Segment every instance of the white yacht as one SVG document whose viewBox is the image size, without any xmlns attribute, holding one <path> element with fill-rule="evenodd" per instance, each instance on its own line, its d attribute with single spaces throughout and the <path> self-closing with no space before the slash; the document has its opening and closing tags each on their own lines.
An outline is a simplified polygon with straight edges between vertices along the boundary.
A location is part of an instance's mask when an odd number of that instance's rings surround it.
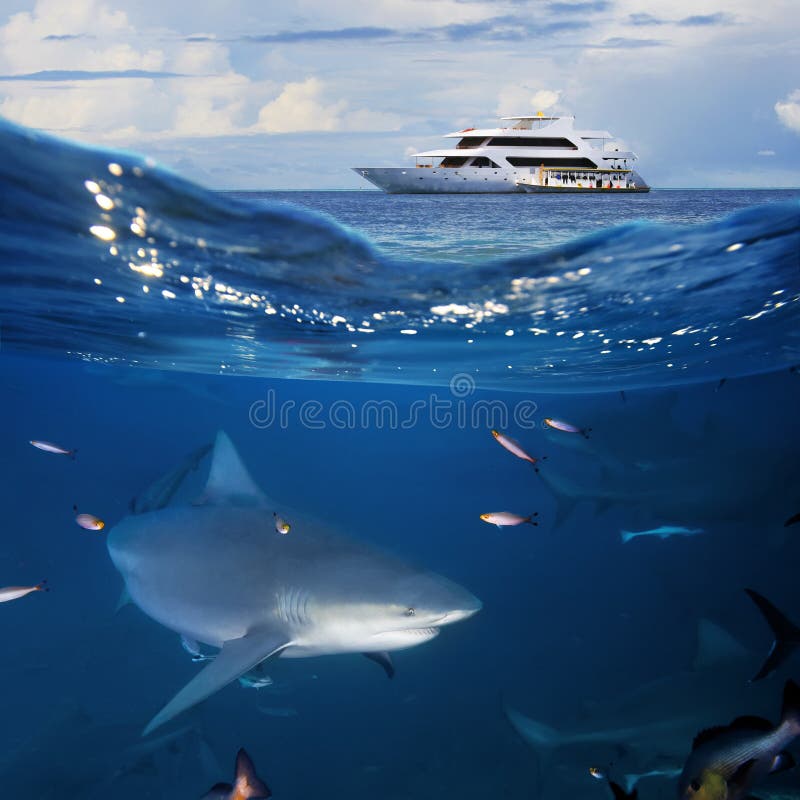
<svg viewBox="0 0 800 800">
<path fill-rule="evenodd" d="M 600 130 L 576 130 L 573 117 L 545 116 L 540 112 L 533 116 L 502 117 L 506 127 L 479 129 L 470 128 L 447 134 L 445 138 L 458 140 L 453 147 L 416 153 L 414 167 L 370 168 L 357 166 L 354 171 L 388 193 L 619 193 L 648 192 L 650 188 L 632 166 L 638 157 L 632 151 L 618 149 L 610 132 Z"/>
</svg>

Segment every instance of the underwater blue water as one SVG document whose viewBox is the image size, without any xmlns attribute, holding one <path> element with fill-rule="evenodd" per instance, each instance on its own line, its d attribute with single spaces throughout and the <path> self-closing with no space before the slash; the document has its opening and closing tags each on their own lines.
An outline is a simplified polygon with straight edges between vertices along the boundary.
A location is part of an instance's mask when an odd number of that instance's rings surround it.
<svg viewBox="0 0 800 800">
<path fill-rule="evenodd" d="M 0 663 L 0 784 L 12 796 L 47 798 L 199 798 L 214 782 L 231 779 L 235 750 L 245 745 L 276 798 L 603 798 L 610 794 L 587 770 L 611 762 L 614 776 L 671 766 L 672 749 L 689 751 L 692 737 L 655 745 L 645 725 L 688 713 L 693 731 L 749 713 L 777 720 L 783 679 L 800 676 L 800 655 L 765 682 L 747 684 L 771 643 L 771 632 L 741 589 L 753 586 L 800 623 L 800 525 L 783 526 L 800 508 L 800 326 L 800 193 L 793 191 L 658 191 L 632 197 L 405 197 L 374 192 L 212 194 L 136 156 L 80 148 L 5 124 L 0 127 L 0 378 L 3 533 L 0 586 L 32 584 L 46 578 L 51 590 L 1 605 L 7 654 Z M 164 731 L 176 735 L 149 748 L 139 736 L 147 720 L 197 671 L 174 634 L 129 605 L 114 612 L 122 583 L 104 546 L 108 531 L 129 513 L 130 501 L 222 428 L 231 436 L 258 485 L 288 507 L 302 508 L 335 528 L 446 575 L 480 597 L 484 609 L 422 646 L 394 653 L 394 680 L 358 654 L 272 661 L 267 669 L 275 684 L 259 690 L 230 685 Z M 590 743 L 530 746 L 507 721 L 507 707 L 560 731 L 634 729 L 635 748 L 623 733 Z M 740 641 L 744 655 L 721 645 L 697 661 L 698 628 L 707 618 Z M 541 460 L 539 473 L 494 442 L 491 427 L 505 431 Z M 538 515 L 539 524 L 496 529 L 478 515 L 499 510 Z M 690 536 L 643 536 L 624 544 L 621 533 L 666 525 L 702 531 Z M 799 796 L 798 773 L 789 771 L 757 796 Z M 656 778 L 641 783 L 641 799 L 676 797 L 674 781 Z M 190 503 L 203 493 L 203 464 L 180 489 L 174 503 Z M 75 525 L 74 505 L 105 520 L 106 531 L 86 531 Z M 587 437 L 546 429 L 546 416 L 591 428 Z M 78 450 L 75 460 L 31 448 L 31 438 Z"/>
</svg>

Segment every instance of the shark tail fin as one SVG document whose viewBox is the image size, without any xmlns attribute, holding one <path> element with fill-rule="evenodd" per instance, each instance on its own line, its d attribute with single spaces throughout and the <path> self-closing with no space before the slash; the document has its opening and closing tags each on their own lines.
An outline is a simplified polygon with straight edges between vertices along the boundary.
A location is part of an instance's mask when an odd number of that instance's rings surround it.
<svg viewBox="0 0 800 800">
<path fill-rule="evenodd" d="M 785 616 L 782 612 L 763 596 L 751 589 L 745 589 L 745 591 L 761 612 L 773 632 L 774 640 L 764 662 L 758 672 L 750 681 L 754 682 L 760 680 L 771 674 L 788 659 L 791 654 L 800 646 L 800 629 Z"/>
<path fill-rule="evenodd" d="M 630 542 L 634 538 L 638 535 L 634 532 L 625 530 L 620 530 L 620 537 L 623 544 Z"/>
</svg>

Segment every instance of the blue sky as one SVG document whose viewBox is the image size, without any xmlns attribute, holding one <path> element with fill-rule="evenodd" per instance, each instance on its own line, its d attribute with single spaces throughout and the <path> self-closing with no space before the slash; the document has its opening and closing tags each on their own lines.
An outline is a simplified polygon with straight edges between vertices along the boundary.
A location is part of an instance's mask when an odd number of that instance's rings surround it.
<svg viewBox="0 0 800 800">
<path fill-rule="evenodd" d="M 348 167 L 402 165 L 410 152 L 439 146 L 441 133 L 491 123 L 502 114 L 545 112 L 575 114 L 578 127 L 609 129 L 640 155 L 640 172 L 655 186 L 800 186 L 800 20 L 796 0 L 447 0 L 298 0 L 289 6 L 256 0 L 159 0 L 41 0 L 29 3 L 0 0 L 0 114 L 14 121 L 83 141 L 145 152 L 188 177 L 216 188 L 287 189 L 364 188 L 364 184 Z"/>
</svg>

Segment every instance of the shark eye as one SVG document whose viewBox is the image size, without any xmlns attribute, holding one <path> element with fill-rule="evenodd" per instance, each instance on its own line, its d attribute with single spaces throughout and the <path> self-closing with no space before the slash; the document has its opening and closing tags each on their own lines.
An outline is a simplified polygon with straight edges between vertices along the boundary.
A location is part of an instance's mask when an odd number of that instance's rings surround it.
<svg viewBox="0 0 800 800">
<path fill-rule="evenodd" d="M 691 790 L 695 792 L 699 791 L 701 787 L 700 781 L 696 779 L 692 781 L 691 780 L 690 786 Z"/>
<path fill-rule="evenodd" d="M 410 617 L 414 616 L 416 612 L 414 608 L 413 607 L 409 607 L 404 613 L 405 616 Z"/>
</svg>

